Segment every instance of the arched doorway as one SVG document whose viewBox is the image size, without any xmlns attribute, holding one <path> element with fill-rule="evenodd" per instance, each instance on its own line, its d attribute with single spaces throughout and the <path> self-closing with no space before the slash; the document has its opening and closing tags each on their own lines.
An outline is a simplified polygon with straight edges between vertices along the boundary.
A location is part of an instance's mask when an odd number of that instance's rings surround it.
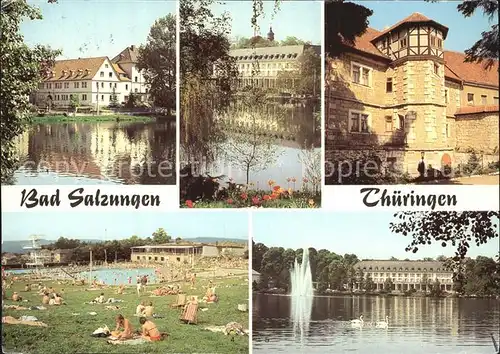
<svg viewBox="0 0 500 354">
<path fill-rule="evenodd" d="M 452 169 L 452 161 L 451 157 L 448 153 L 444 153 L 441 158 L 441 170 L 444 176 L 447 177 L 451 175 Z"/>
</svg>

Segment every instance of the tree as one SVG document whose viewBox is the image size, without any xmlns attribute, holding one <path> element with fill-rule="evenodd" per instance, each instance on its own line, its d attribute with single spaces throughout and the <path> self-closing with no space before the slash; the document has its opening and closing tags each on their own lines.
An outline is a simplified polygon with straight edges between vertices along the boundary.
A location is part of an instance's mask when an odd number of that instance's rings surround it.
<svg viewBox="0 0 500 354">
<path fill-rule="evenodd" d="M 112 92 L 110 96 L 110 102 L 109 106 L 112 107 L 117 107 L 119 103 L 118 101 L 118 97 L 117 96 L 115 87 L 113 87 Z"/>
<path fill-rule="evenodd" d="M 256 36 L 251 38 L 243 37 L 239 37 L 237 41 L 231 45 L 231 49 L 257 48 L 268 47 L 279 45 L 279 43 L 272 41 L 270 41 L 266 38 L 264 38 L 260 36 Z"/>
<path fill-rule="evenodd" d="M 265 94 L 260 88 L 254 87 L 250 87 L 242 98 L 243 105 L 249 114 L 250 120 L 249 127 L 240 133 L 234 134 L 224 144 L 224 153 L 227 160 L 231 165 L 243 170 L 246 174 L 246 184 L 249 184 L 250 174 L 251 171 L 256 172 L 263 170 L 276 161 L 280 153 L 272 137 L 265 133 L 260 131 L 262 129 L 256 123 L 259 113 L 255 108 L 265 105 L 266 99 Z"/>
<path fill-rule="evenodd" d="M 161 244 L 168 243 L 171 241 L 171 236 L 167 235 L 167 233 L 163 228 L 159 228 L 157 231 L 153 232 L 152 236 L 153 238 L 153 243 L 157 244 Z"/>
<path fill-rule="evenodd" d="M 261 243 L 257 243 L 257 244 L 253 241 L 252 240 L 253 245 L 252 252 L 252 269 L 258 272 L 261 272 L 262 268 L 262 262 L 264 254 L 266 253 L 268 249 L 265 245 Z"/>
<path fill-rule="evenodd" d="M 394 283 L 393 282 L 391 278 L 387 278 L 384 283 L 384 290 L 388 292 L 391 292 L 393 288 Z"/>
<path fill-rule="evenodd" d="M 325 3 L 325 24 L 324 22 L 326 36 L 325 37 L 325 52 L 331 57 L 335 57 L 341 54 L 344 50 L 346 45 L 354 46 L 355 38 L 365 33 L 368 26 L 368 17 L 372 15 L 373 11 L 361 5 L 341 0 L 327 0 Z"/>
<path fill-rule="evenodd" d="M 304 41 L 294 36 L 287 36 L 285 39 L 280 42 L 280 45 L 283 46 L 296 45 L 300 45 L 311 44 L 311 42 L 309 41 Z"/>
<path fill-rule="evenodd" d="M 75 115 L 77 111 L 77 109 L 80 105 L 79 97 L 78 94 L 71 94 L 70 97 L 70 106 L 74 111 Z"/>
<path fill-rule="evenodd" d="M 442 291 L 440 282 L 436 279 L 432 284 L 431 286 L 430 295 L 433 297 L 439 297 L 442 295 Z"/>
<path fill-rule="evenodd" d="M 30 121 L 29 108 L 29 96 L 40 84 L 47 70 L 53 66 L 55 57 L 61 53 L 39 45 L 31 48 L 24 43 L 24 39 L 20 32 L 20 26 L 23 19 L 36 20 L 42 18 L 40 11 L 36 8 L 31 6 L 24 0 L 18 1 L 2 1 L 0 16 L 0 40 L 2 51 L 0 62 L 0 114 L 1 118 L 0 127 L 1 140 L 0 179 L 3 184 L 10 179 L 17 162 L 14 151 L 14 139 L 25 130 L 27 125 Z"/>
<path fill-rule="evenodd" d="M 150 30 L 146 45 L 140 47 L 138 61 L 138 68 L 144 71 L 144 76 L 146 83 L 151 87 L 149 92 L 155 105 L 170 110 L 175 108 L 176 100 L 176 19 L 175 15 L 169 14 L 155 21 Z"/>
<path fill-rule="evenodd" d="M 125 107 L 128 108 L 135 108 L 137 105 L 137 96 L 132 92 L 130 92 L 127 102 L 125 103 Z"/>
<path fill-rule="evenodd" d="M 216 1 L 212 0 L 186 0 L 180 2 L 180 56 L 182 60 L 180 66 L 181 83 L 180 92 L 180 135 L 183 151 L 188 159 L 197 156 L 209 160 L 213 158 L 213 143 L 222 139 L 222 133 L 216 122 L 216 117 L 228 108 L 236 89 L 236 81 L 238 74 L 234 59 L 229 55 L 230 45 L 228 37 L 230 31 L 228 14 L 224 13 L 216 17 L 210 7 Z"/>
<path fill-rule="evenodd" d="M 376 285 L 375 284 L 370 276 L 367 276 L 367 277 L 364 283 L 364 290 L 368 291 L 369 292 L 375 289 Z"/>
<path fill-rule="evenodd" d="M 430 279 L 428 278 L 427 274 L 423 274 L 422 278 L 421 279 L 421 283 L 420 281 L 421 286 L 425 293 L 427 293 L 429 290 Z"/>
<path fill-rule="evenodd" d="M 429 245 L 433 242 L 440 242 L 444 248 L 449 244 L 456 248 L 454 260 L 457 261 L 464 259 L 472 242 L 478 246 L 498 237 L 498 224 L 499 212 L 495 211 L 488 211 L 484 212 L 399 212 L 394 215 L 396 220 L 390 223 L 390 231 L 407 236 L 412 237 L 411 243 L 406 247 L 406 251 L 417 252 L 420 246 Z"/>
</svg>

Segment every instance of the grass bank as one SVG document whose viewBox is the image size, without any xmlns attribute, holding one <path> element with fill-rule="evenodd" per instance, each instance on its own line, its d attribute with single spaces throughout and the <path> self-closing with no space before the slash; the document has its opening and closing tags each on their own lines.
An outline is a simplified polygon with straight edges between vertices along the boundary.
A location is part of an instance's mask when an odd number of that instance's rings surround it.
<svg viewBox="0 0 500 354">
<path fill-rule="evenodd" d="M 198 312 L 198 325 L 183 324 L 179 319 L 180 311 L 169 306 L 175 302 L 176 296 L 150 297 L 148 293 L 139 297 L 135 291 L 135 287 L 127 288 L 124 295 L 116 295 L 116 286 L 102 290 L 106 298 L 112 297 L 124 300 L 124 303 L 117 303 L 122 309 L 117 311 L 105 309 L 106 304 L 83 304 L 98 296 L 101 291 L 86 291 L 86 286 L 61 285 L 51 282 L 45 282 L 45 286 L 53 286 L 58 291 L 63 291 L 63 297 L 67 305 L 57 306 L 46 306 L 48 310 L 36 311 L 3 309 L 3 316 L 9 315 L 18 318 L 23 315 L 34 316 L 48 325 L 48 328 L 4 324 L 2 343 L 6 349 L 27 354 L 113 353 L 194 353 L 249 353 L 249 336 L 229 336 L 204 330 L 205 326 L 222 326 L 233 321 L 238 322 L 248 329 L 248 313 L 238 311 L 237 305 L 248 301 L 248 283 L 242 278 L 227 278 L 214 280 L 217 293 L 221 300 L 215 304 L 200 304 L 200 309 L 205 307 L 209 310 Z M 114 330 L 114 318 L 119 312 L 130 320 L 134 331 L 140 328 L 138 317 L 133 316 L 140 300 L 152 301 L 155 308 L 155 312 L 165 317 L 161 319 L 152 319 L 159 329 L 169 333 L 168 339 L 158 342 L 136 345 L 113 345 L 106 343 L 106 338 L 91 338 L 91 333 L 96 329 L 105 325 Z M 41 305 L 41 296 L 37 295 L 37 288 L 30 292 L 23 292 L 25 283 L 18 283 L 6 291 L 8 299 L 15 290 L 29 302 L 14 303 L 23 306 Z M 183 285 L 183 290 L 189 295 L 203 296 L 208 280 L 202 279 L 196 283 L 196 289 L 191 290 L 188 285 Z M 3 304 L 15 304 L 6 299 Z M 89 312 L 97 312 L 95 316 L 89 315 Z M 148 286 L 148 290 L 152 290 L 154 286 Z"/>
<path fill-rule="evenodd" d="M 117 115 L 97 115 L 75 116 L 67 115 L 69 116 L 59 115 L 48 115 L 44 116 L 40 116 L 32 117 L 32 123 L 46 123 L 69 122 L 95 122 L 118 121 L 142 121 L 146 122 L 153 121 L 157 118 L 151 116 L 147 116 Z"/>
</svg>

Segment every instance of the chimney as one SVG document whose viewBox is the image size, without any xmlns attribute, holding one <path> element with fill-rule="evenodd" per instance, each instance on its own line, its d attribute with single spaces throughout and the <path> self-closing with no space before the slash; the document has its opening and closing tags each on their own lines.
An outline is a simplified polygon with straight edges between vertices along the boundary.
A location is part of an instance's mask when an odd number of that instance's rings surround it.
<svg viewBox="0 0 500 354">
<path fill-rule="evenodd" d="M 73 76 L 75 72 L 75 70 L 70 70 L 70 76 Z"/>
<path fill-rule="evenodd" d="M 130 50 L 134 51 L 135 49 L 135 45 L 131 45 L 130 48 Z"/>
</svg>

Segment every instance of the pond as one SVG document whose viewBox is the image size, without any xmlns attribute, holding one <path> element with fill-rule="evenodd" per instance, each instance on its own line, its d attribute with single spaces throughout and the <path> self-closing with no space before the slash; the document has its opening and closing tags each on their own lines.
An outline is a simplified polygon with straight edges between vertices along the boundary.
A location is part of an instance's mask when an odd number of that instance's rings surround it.
<svg viewBox="0 0 500 354">
<path fill-rule="evenodd" d="M 310 178 L 306 172 L 308 163 L 313 163 L 317 165 L 320 172 L 321 131 L 319 115 L 320 109 L 319 104 L 307 103 L 269 103 L 264 106 L 250 110 L 244 109 L 238 104 L 231 106 L 227 114 L 216 119 L 224 127 L 225 135 L 225 140 L 213 143 L 212 148 L 213 159 L 209 162 L 186 161 L 184 156 L 181 160 L 181 165 L 185 166 L 188 162 L 196 166 L 197 171 L 214 176 L 225 175 L 226 181 L 230 178 L 236 183 L 246 184 L 246 170 L 242 165 L 244 160 L 248 160 L 253 152 L 268 162 L 250 170 L 249 175 L 249 181 L 255 189 L 268 189 L 268 181 L 272 180 L 282 187 L 301 188 L 303 179 Z M 255 132 L 262 144 L 253 144 L 252 136 Z M 294 183 L 286 181 L 292 178 L 296 179 Z M 315 153 L 307 152 L 311 147 Z"/>
<path fill-rule="evenodd" d="M 155 184 L 172 185 L 176 183 L 175 171 L 176 135 L 175 122 L 69 122 L 67 123 L 54 123 L 32 124 L 29 129 L 16 139 L 16 151 L 20 161 L 20 166 L 14 173 L 13 184 L 24 185 L 49 185 L 128 184 Z"/>
<path fill-rule="evenodd" d="M 494 350 L 490 334 L 498 335 L 500 328 L 500 301 L 492 299 L 427 298 L 351 296 L 314 297 L 311 320 L 301 326 L 302 332 L 293 326 L 290 320 L 291 300 L 290 296 L 279 296 L 259 294 L 253 297 L 253 352 L 326 353 L 354 352 L 373 353 L 403 353 L 407 354 L 418 353 L 476 353 L 492 354 Z M 365 324 L 362 328 L 352 328 L 350 321 L 358 318 L 363 313 Z M 377 328 L 372 323 L 384 320 L 387 315 L 389 319 L 387 329 Z"/>
</svg>

